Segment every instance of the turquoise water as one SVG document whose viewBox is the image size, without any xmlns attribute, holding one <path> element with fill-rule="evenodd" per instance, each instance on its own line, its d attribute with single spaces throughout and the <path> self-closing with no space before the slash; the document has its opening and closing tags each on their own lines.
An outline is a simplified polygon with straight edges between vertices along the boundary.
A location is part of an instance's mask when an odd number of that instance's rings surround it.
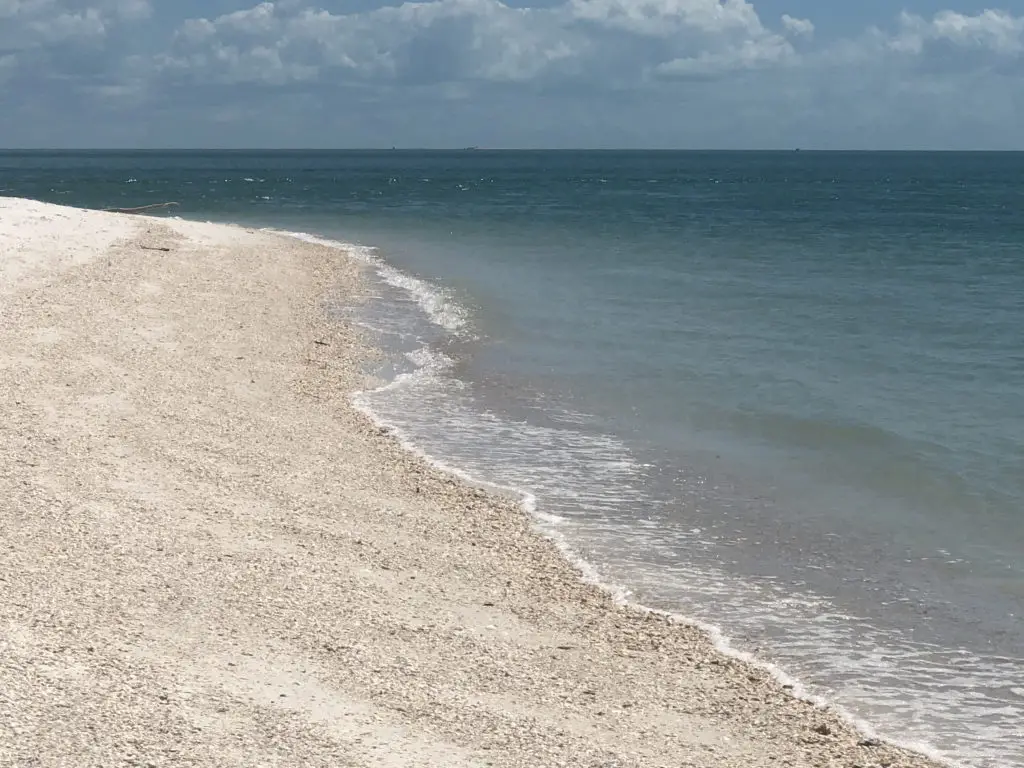
<svg viewBox="0 0 1024 768">
<path fill-rule="evenodd" d="M 178 200 L 184 217 L 246 222 L 361 244 L 360 255 L 374 266 L 373 300 L 353 314 L 392 356 L 381 373 L 390 383 L 359 401 L 441 462 L 530 495 L 540 525 L 633 599 L 720 626 L 736 647 L 754 651 L 879 730 L 975 766 L 1024 766 L 1024 222 L 1024 154 L 867 153 L 365 153 L 0 153 L 0 193 L 95 207 Z"/>
</svg>

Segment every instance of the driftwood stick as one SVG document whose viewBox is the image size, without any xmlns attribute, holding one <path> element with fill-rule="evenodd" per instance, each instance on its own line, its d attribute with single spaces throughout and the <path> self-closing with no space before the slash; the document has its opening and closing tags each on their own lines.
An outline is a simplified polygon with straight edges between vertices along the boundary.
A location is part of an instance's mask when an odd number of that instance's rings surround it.
<svg viewBox="0 0 1024 768">
<path fill-rule="evenodd" d="M 156 209 L 170 207 L 180 205 L 176 202 L 164 202 L 137 207 L 125 208 L 110 208 L 102 209 L 106 212 L 110 212 L 130 214 L 136 214 Z"/>
</svg>

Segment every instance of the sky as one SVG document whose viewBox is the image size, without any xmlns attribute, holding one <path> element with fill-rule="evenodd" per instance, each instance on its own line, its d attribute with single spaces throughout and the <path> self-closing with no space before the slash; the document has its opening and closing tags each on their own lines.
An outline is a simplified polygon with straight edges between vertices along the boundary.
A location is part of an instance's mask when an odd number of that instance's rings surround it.
<svg viewBox="0 0 1024 768">
<path fill-rule="evenodd" d="M 1024 149 L 1024 0 L 1005 0 L 1001 7 L 974 0 L 647 0 L 433 0 L 409 3 L 373 0 L 277 0 L 0 0 L 0 148 L 284 148 L 415 147 L 939 149 Z"/>
</svg>

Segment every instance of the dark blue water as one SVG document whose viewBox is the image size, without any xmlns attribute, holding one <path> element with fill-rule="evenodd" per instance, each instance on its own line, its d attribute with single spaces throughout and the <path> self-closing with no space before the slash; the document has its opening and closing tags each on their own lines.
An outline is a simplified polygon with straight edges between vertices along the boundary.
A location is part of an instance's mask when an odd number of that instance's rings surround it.
<svg viewBox="0 0 1024 768">
<path fill-rule="evenodd" d="M 93 207 L 178 200 L 181 216 L 270 226 L 358 244 L 370 269 L 372 301 L 352 312 L 390 356 L 380 390 L 361 395 L 360 403 L 436 458 L 478 478 L 528 492 L 541 526 L 635 600 L 719 625 L 736 645 L 774 663 L 880 730 L 977 766 L 1024 766 L 1024 210 L 1024 155 L 896 153 L 290 153 L 0 154 L 0 193 Z"/>
</svg>

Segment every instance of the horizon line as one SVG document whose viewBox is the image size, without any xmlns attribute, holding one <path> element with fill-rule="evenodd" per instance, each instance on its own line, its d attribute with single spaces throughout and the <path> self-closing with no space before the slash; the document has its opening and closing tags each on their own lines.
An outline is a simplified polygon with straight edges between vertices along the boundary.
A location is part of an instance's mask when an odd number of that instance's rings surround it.
<svg viewBox="0 0 1024 768">
<path fill-rule="evenodd" d="M 574 148 L 542 147 L 417 147 L 413 146 L 371 147 L 214 147 L 0 147 L 0 153 L 30 153 L 34 152 L 63 153 L 81 152 L 85 153 L 120 152 L 152 153 L 163 152 L 226 152 L 237 153 L 282 152 L 306 153 L 323 152 L 404 152 L 467 153 L 477 152 L 488 153 L 566 152 L 591 153 L 768 153 L 852 153 L 987 154 L 1007 154 L 1024 153 L 1024 149 L 950 149 L 896 148 L 874 149 L 856 148 L 830 149 L 798 147 L 776 148 L 642 148 L 622 147 Z"/>
</svg>

